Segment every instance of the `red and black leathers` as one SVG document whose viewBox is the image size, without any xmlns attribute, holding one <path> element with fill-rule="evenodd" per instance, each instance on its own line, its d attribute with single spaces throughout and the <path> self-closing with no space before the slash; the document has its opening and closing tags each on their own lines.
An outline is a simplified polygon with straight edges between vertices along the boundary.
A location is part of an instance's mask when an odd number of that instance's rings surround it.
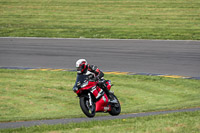
<svg viewBox="0 0 200 133">
<path fill-rule="evenodd" d="M 98 67 L 94 65 L 89 65 L 88 63 L 88 71 L 89 71 L 95 74 L 95 76 L 99 78 L 100 79 L 102 79 L 104 75 L 105 74 L 101 71 L 100 71 Z"/>
<path fill-rule="evenodd" d="M 110 96 L 110 95 L 109 91 L 106 86 L 107 86 L 106 83 L 106 82 L 103 77 L 104 77 L 104 73 L 101 71 L 100 71 L 98 67 L 94 65 L 89 65 L 88 63 L 88 71 L 89 71 L 95 74 L 95 75 L 99 80 L 98 86 L 102 88 L 109 98 Z"/>
</svg>

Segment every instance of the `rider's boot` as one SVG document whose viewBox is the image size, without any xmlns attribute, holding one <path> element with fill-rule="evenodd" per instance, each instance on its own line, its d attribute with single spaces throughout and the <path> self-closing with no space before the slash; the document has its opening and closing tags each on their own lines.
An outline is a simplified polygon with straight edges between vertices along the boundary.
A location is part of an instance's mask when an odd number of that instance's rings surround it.
<svg viewBox="0 0 200 133">
<path fill-rule="evenodd" d="M 110 103 L 115 103 L 116 101 L 116 99 L 112 96 L 113 92 L 109 91 L 105 85 L 104 84 L 104 88 L 103 86 L 102 88 L 108 97 Z"/>
</svg>

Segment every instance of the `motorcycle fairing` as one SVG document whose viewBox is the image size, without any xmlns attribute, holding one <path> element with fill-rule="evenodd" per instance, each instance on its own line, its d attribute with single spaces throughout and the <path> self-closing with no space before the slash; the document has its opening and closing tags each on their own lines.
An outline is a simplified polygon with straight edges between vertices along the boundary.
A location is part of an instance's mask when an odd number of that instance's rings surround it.
<svg viewBox="0 0 200 133">
<path fill-rule="evenodd" d="M 101 99 L 96 102 L 96 112 L 103 112 L 101 111 L 106 112 L 111 110 L 111 106 L 109 105 L 108 104 L 109 101 L 107 96 L 105 93 L 101 98 Z"/>
<path fill-rule="evenodd" d="M 106 112 L 111 110 L 111 106 L 109 105 L 108 104 L 109 100 L 107 96 L 101 88 L 97 86 L 97 82 L 93 81 L 90 81 L 88 77 L 88 75 L 78 74 L 77 77 L 74 87 L 77 87 L 78 88 L 76 92 L 77 94 L 81 94 L 83 90 L 88 90 L 93 94 L 97 101 L 96 104 L 96 112 L 103 112 L 101 111 L 105 112 L 106 110 Z M 107 87 L 110 91 L 111 85 L 111 81 L 109 80 L 107 81 L 106 82 Z M 88 84 L 86 86 L 82 87 L 80 87 L 84 84 Z"/>
<path fill-rule="evenodd" d="M 78 88 L 76 90 L 77 95 L 78 94 L 80 94 L 83 92 L 81 91 L 88 90 L 93 94 L 97 101 L 98 99 L 99 101 L 99 97 L 100 99 L 102 95 L 103 96 L 104 93 L 102 89 L 97 86 L 97 82 L 94 81 L 89 79 L 88 76 L 89 75 L 78 74 L 77 77 L 74 87 Z"/>
<path fill-rule="evenodd" d="M 97 86 L 92 86 L 94 87 L 90 88 L 90 91 L 95 97 L 97 101 L 102 95 L 103 97 L 104 91 L 102 89 Z"/>
</svg>

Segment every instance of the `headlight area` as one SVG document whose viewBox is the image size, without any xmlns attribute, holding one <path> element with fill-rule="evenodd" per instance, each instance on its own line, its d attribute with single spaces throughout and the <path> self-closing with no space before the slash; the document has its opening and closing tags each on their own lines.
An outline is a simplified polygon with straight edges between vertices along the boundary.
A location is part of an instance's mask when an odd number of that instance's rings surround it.
<svg viewBox="0 0 200 133">
<path fill-rule="evenodd" d="M 78 87 L 73 87 L 73 91 L 75 92 L 78 91 Z"/>
<path fill-rule="evenodd" d="M 88 85 L 89 81 L 87 81 L 83 83 L 80 87 L 83 88 Z"/>
</svg>

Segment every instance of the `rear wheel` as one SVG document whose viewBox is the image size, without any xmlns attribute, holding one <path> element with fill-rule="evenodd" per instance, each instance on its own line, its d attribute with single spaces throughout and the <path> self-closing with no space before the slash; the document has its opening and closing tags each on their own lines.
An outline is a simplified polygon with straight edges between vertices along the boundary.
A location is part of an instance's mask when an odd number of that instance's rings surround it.
<svg viewBox="0 0 200 133">
<path fill-rule="evenodd" d="M 95 109 L 96 107 L 94 102 L 93 101 L 91 106 L 89 100 L 89 98 L 88 97 L 81 96 L 83 97 L 80 97 L 80 106 L 84 114 L 88 117 L 90 117 L 90 118 L 95 116 Z"/>
<path fill-rule="evenodd" d="M 117 98 L 114 94 L 110 94 L 110 96 L 114 99 L 116 99 L 117 103 L 111 103 L 111 111 L 109 113 L 110 115 L 115 116 L 120 114 L 121 112 L 121 106 Z"/>
</svg>

